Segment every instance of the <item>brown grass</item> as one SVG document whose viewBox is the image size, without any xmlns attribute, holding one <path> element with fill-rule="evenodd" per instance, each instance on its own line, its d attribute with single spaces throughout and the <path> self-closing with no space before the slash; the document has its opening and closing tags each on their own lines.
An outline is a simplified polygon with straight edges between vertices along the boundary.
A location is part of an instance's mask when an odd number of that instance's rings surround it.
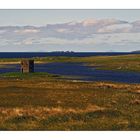
<svg viewBox="0 0 140 140">
<path fill-rule="evenodd" d="M 0 129 L 3 130 L 140 130 L 140 114 L 139 109 L 140 93 L 139 95 L 140 85 L 138 84 L 130 84 L 99 82 L 86 82 L 67 80 L 60 80 L 44 78 L 33 78 L 28 79 L 10 78 L 4 78 L 0 80 Z"/>
</svg>

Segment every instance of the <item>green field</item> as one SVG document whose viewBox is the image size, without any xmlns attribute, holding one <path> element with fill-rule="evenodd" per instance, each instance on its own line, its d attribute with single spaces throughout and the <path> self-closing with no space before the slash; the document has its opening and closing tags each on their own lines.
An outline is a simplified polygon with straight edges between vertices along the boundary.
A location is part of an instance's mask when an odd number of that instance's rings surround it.
<svg viewBox="0 0 140 140">
<path fill-rule="evenodd" d="M 67 80 L 62 77 L 58 75 L 54 75 L 46 73 L 33 73 L 29 74 L 13 73 L 8 73 L 6 74 L 0 74 L 0 130 L 140 130 L 140 84 L 130 84 L 107 82 L 86 82 L 67 79 Z M 84 62 L 88 65 L 92 65 L 97 66 L 101 69 L 121 70 L 126 71 L 140 71 L 140 55 L 129 55 L 127 56 L 110 56 L 106 57 L 100 56 L 96 57 L 74 58 L 62 57 L 36 58 L 36 61 L 47 62 Z M 12 59 L 1 59 L 0 62 L 12 62 Z M 15 63 L 19 61 L 19 59 L 14 59 Z"/>
<path fill-rule="evenodd" d="M 140 72 L 140 54 L 132 54 L 134 55 L 129 55 L 111 56 L 100 56 L 82 57 L 59 57 L 61 56 L 53 57 L 45 57 L 37 58 L 39 57 L 32 58 L 36 61 L 34 62 L 43 63 L 62 62 L 82 62 L 86 63 L 86 64 L 91 66 L 95 66 L 99 69 L 111 70 L 128 71 L 133 71 Z M 1 63 L 8 62 L 20 63 L 20 60 L 22 59 L 16 58 L 11 59 L 7 58 L 1 58 L 0 61 L 0 66 L 3 66 L 3 64 Z"/>
</svg>

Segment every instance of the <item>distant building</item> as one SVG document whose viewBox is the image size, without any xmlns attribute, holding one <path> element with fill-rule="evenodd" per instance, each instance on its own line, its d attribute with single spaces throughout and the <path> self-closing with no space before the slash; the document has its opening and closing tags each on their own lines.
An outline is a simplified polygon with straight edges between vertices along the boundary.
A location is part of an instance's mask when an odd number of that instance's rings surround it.
<svg viewBox="0 0 140 140">
<path fill-rule="evenodd" d="M 23 73 L 27 73 L 34 72 L 34 60 L 22 60 L 21 63 L 21 72 Z"/>
</svg>

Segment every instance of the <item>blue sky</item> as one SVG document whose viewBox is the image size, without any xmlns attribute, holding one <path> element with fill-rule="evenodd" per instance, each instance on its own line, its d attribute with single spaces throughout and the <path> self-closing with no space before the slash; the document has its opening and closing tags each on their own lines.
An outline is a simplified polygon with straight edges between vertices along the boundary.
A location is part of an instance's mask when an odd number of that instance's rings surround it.
<svg viewBox="0 0 140 140">
<path fill-rule="evenodd" d="M 0 10 L 0 52 L 12 52 L 10 51 L 18 52 L 30 52 L 61 51 L 96 52 L 104 52 L 108 51 L 121 52 L 126 52 L 131 51 L 140 50 L 140 10 Z"/>
<path fill-rule="evenodd" d="M 132 21 L 139 20 L 140 18 L 140 10 L 0 10 L 0 24 L 1 26 L 10 25 L 20 25 L 18 26 L 25 25 L 33 25 L 40 26 L 48 24 L 59 23 L 67 22 L 75 20 L 82 20 L 92 18 L 96 18 L 100 19 L 101 18 L 115 18 L 120 20 L 124 20 L 132 22 Z"/>
</svg>

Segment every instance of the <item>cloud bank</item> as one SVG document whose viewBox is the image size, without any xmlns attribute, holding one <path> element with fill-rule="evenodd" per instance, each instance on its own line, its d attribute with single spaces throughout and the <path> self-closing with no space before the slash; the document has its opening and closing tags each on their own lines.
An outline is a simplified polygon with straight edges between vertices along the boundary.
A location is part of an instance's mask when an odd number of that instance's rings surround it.
<svg viewBox="0 0 140 140">
<path fill-rule="evenodd" d="M 113 51 L 132 51 L 138 49 L 140 50 L 140 20 L 132 22 L 132 23 L 125 21 L 114 19 L 85 19 L 87 20 L 79 21 L 74 21 L 66 23 L 58 24 L 46 24 L 46 26 L 37 27 L 33 26 L 1 26 L 0 29 L 0 51 L 64 51 L 68 50 L 73 51 Z"/>
</svg>

